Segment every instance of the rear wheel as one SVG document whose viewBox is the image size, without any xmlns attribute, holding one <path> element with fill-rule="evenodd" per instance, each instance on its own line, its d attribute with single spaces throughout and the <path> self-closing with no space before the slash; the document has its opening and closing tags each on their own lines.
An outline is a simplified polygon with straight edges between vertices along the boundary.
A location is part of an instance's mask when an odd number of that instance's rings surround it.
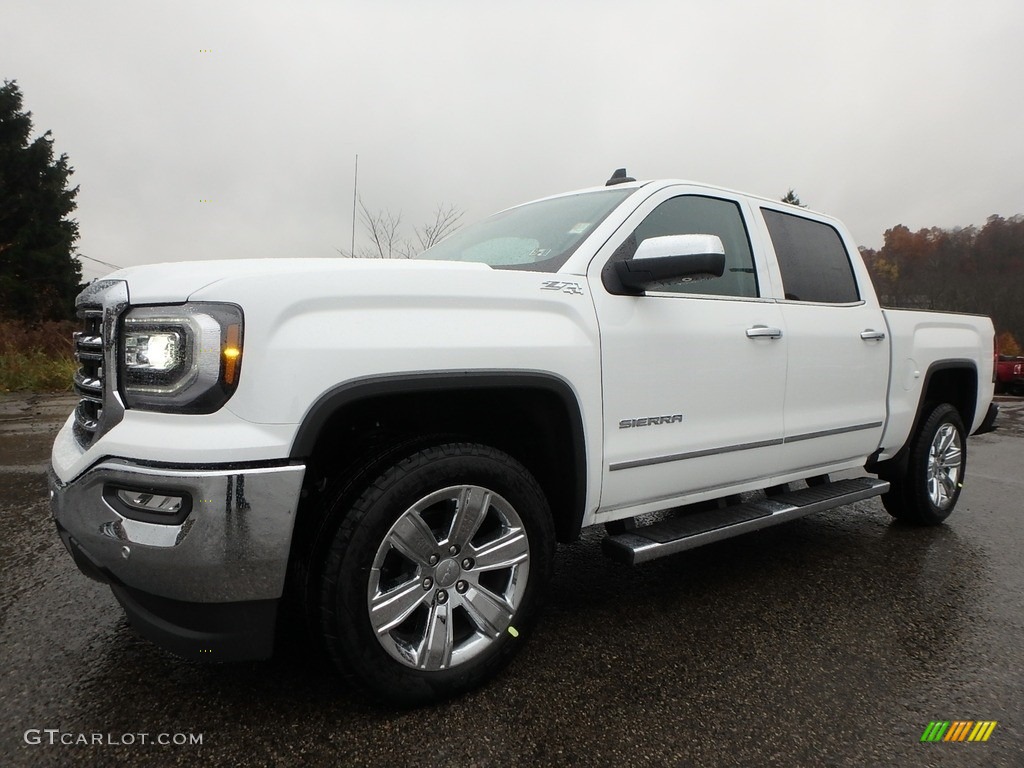
<svg viewBox="0 0 1024 768">
<path fill-rule="evenodd" d="M 897 519 L 918 524 L 934 525 L 943 522 L 954 510 L 964 482 L 967 458 L 966 431 L 958 411 L 949 403 L 934 405 L 921 424 L 911 443 L 906 471 L 902 477 L 888 478 L 892 488 L 881 497 L 886 510 Z"/>
<path fill-rule="evenodd" d="M 524 639 L 552 567 L 554 532 L 548 505 L 536 481 L 523 466 L 504 453 L 483 445 L 452 443 L 418 451 L 394 464 L 369 485 L 349 510 L 339 511 L 341 522 L 326 553 L 322 570 L 319 600 L 322 632 L 329 654 L 341 672 L 377 699 L 399 704 L 418 704 L 453 696 L 482 683 L 510 660 Z"/>
</svg>

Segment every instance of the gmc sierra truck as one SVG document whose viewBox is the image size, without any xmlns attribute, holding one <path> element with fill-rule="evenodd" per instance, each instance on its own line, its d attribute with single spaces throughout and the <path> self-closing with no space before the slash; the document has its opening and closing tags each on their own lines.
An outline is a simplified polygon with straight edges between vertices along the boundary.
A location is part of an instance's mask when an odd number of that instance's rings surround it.
<svg viewBox="0 0 1024 768">
<path fill-rule="evenodd" d="M 994 393 L 994 330 L 989 318 L 881 309 L 859 252 L 844 226 L 834 218 L 766 199 L 685 181 L 637 182 L 618 171 L 608 184 L 516 206 L 458 232 L 412 260 L 312 259 L 236 260 L 161 264 L 121 270 L 89 286 L 76 300 L 84 328 L 76 337 L 80 402 L 54 442 L 50 480 L 52 512 L 60 536 L 82 572 L 109 585 L 138 632 L 182 656 L 213 662 L 268 657 L 279 624 L 305 624 L 347 681 L 381 701 L 419 703 L 459 694 L 492 676 L 525 640 L 551 571 L 556 542 L 572 542 L 586 526 L 604 525 L 606 554 L 632 565 L 877 495 L 894 518 L 914 524 L 940 524 L 953 511 L 965 481 L 967 436 L 983 427 Z"/>
</svg>

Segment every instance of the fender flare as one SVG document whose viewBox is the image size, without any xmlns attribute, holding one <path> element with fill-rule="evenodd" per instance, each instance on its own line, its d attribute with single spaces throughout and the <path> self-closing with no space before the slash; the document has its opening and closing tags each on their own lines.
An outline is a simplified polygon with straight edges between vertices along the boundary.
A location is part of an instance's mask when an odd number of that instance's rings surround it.
<svg viewBox="0 0 1024 768">
<path fill-rule="evenodd" d="M 398 374 L 370 377 L 342 383 L 324 392 L 306 411 L 290 447 L 289 458 L 304 459 L 312 454 L 322 430 L 335 413 L 362 400 L 391 395 L 508 389 L 539 390 L 553 394 L 564 407 L 570 423 L 573 473 L 573 507 L 569 525 L 560 525 L 558 511 L 554 510 L 560 540 L 571 541 L 578 537 L 586 510 L 587 490 L 587 450 L 582 412 L 577 396 L 568 382 L 559 376 L 542 372 L 486 371 L 454 371 Z"/>
</svg>

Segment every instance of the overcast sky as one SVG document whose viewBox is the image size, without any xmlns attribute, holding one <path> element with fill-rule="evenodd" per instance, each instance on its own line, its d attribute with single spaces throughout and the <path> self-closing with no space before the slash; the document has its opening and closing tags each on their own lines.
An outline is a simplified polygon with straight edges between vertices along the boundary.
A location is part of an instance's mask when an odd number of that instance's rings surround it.
<svg viewBox="0 0 1024 768">
<path fill-rule="evenodd" d="M 793 186 L 806 204 L 844 219 L 860 244 L 878 247 L 886 228 L 982 224 L 988 215 L 1024 213 L 1024 1 L 903 0 L 840 2 L 643 1 L 350 2 L 4 0 L 0 16 L 0 78 L 18 80 L 38 133 L 48 129 L 75 169 L 82 254 L 114 264 L 255 256 L 331 256 L 351 238 L 354 155 L 359 154 L 359 194 L 371 209 L 400 210 L 409 229 L 428 220 L 439 202 L 463 208 L 467 222 L 524 200 L 601 183 L 620 165 L 638 178 L 687 178 L 777 198 Z M 83 274 L 92 279 L 110 270 L 85 260 Z"/>
</svg>

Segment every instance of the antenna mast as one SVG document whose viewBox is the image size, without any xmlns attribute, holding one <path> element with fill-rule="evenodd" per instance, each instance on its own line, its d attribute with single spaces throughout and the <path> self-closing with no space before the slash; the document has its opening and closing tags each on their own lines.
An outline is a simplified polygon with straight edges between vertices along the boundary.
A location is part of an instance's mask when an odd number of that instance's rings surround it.
<svg viewBox="0 0 1024 768">
<path fill-rule="evenodd" d="M 354 248 L 356 221 L 357 190 L 358 188 L 358 154 L 355 154 L 354 184 L 352 214 L 352 226 L 351 239 L 350 256 L 355 257 Z"/>
</svg>

